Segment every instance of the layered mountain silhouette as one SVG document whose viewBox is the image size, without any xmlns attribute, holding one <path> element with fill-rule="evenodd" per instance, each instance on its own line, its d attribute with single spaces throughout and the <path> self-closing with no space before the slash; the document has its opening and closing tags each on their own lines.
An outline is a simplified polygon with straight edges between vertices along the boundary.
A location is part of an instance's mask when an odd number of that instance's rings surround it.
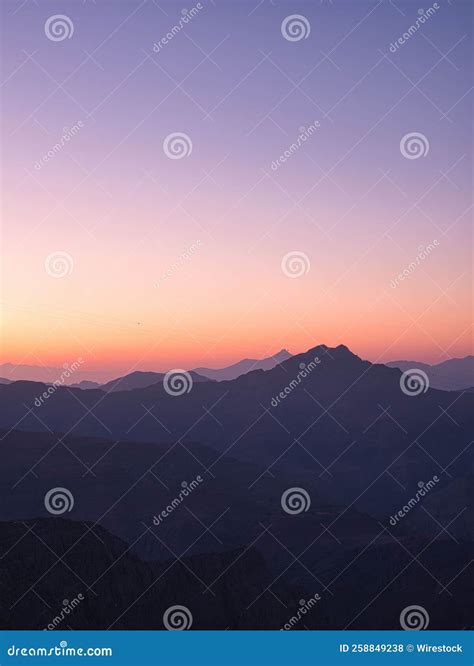
<svg viewBox="0 0 474 666">
<path fill-rule="evenodd" d="M 415 361 L 394 361 L 386 364 L 390 367 L 395 367 L 404 371 L 415 368 L 421 369 L 427 374 L 431 387 L 445 390 L 461 390 L 474 387 L 474 356 L 470 355 L 463 358 L 454 358 L 435 365 L 431 365 Z"/>
<path fill-rule="evenodd" d="M 86 390 L 101 387 L 105 391 L 126 390 L 146 387 L 163 381 L 165 373 L 150 371 L 135 371 L 106 382 L 93 381 L 88 379 L 72 382 L 71 378 L 86 375 L 81 371 L 75 371 L 69 379 L 63 380 L 65 384 L 75 388 Z M 194 381 L 203 381 L 204 378 L 216 380 L 233 379 L 254 369 L 268 370 L 291 356 L 287 350 L 282 350 L 273 356 L 262 359 L 244 359 L 227 367 L 215 369 L 207 368 L 201 368 L 191 371 Z M 14 381 L 34 381 L 52 384 L 64 375 L 64 368 L 59 368 L 29 365 L 15 365 L 10 363 L 0 364 L 0 373 L 4 373 L 6 377 L 0 377 L 0 383 L 10 383 Z"/>
<path fill-rule="evenodd" d="M 284 614 L 295 614 L 299 601 L 319 593 L 324 600 L 298 628 L 397 628 L 401 609 L 414 603 L 428 607 L 432 628 L 465 628 L 468 624 L 473 534 L 472 523 L 472 425 L 474 394 L 405 385 L 400 369 L 365 362 L 343 346 L 332 348 L 322 345 L 292 357 L 268 370 L 255 369 L 232 380 L 193 379 L 189 392 L 172 396 L 159 380 L 148 387 L 111 390 L 60 387 L 50 392 L 45 384 L 22 381 L 0 386 L 0 443 L 5 472 L 0 494 L 0 520 L 5 521 L 5 551 L 14 543 L 22 520 L 30 527 L 38 520 L 58 546 L 93 525 L 108 552 L 124 579 L 115 592 L 116 580 L 104 574 L 102 593 L 114 612 L 101 607 L 73 628 L 103 628 L 130 606 L 130 595 L 141 599 L 113 626 L 133 628 L 160 628 L 162 607 L 154 616 L 140 596 L 152 578 L 163 574 L 166 602 L 202 608 L 197 628 L 278 628 Z M 74 507 L 60 518 L 51 518 L 43 500 L 49 489 L 66 487 L 74 497 Z M 74 566 L 89 586 L 99 574 L 85 540 L 78 543 Z M 199 576 L 195 588 L 184 579 L 163 573 L 171 565 L 176 572 L 184 561 Z M 284 510 L 284 493 L 296 489 L 304 499 L 301 513 Z M 248 582 L 241 582 L 242 598 L 233 608 L 226 596 L 242 575 Z M 32 585 L 26 580 L 11 580 L 8 594 L 19 596 Z M 209 591 L 213 570 L 226 571 L 214 588 Z M 38 587 L 39 595 L 58 593 L 51 578 L 51 587 Z M 28 559 L 26 535 L 16 555 Z M 184 499 L 175 500 L 194 481 L 196 486 Z M 20 614 L 12 620 L 17 628 L 25 626 Z M 401 520 L 390 521 L 404 507 L 408 507 Z M 109 546 L 109 539 L 122 541 L 126 546 Z M 154 521 L 171 505 L 166 519 Z M 211 604 L 207 614 L 198 597 Z M 36 595 L 29 591 L 22 604 Z"/>
<path fill-rule="evenodd" d="M 320 345 L 304 354 L 297 355 L 268 371 L 254 370 L 231 381 L 196 381 L 189 392 L 179 396 L 170 395 L 160 383 L 141 389 L 111 392 L 58 388 L 37 407 L 39 397 L 45 390 L 44 385 L 28 382 L 0 385 L 0 398 L 4 406 L 0 418 L 0 427 L 37 431 L 39 426 L 76 436 L 110 437 L 155 443 L 199 442 L 223 455 L 229 452 L 234 458 L 293 471 L 321 475 L 323 488 L 332 500 L 346 502 L 363 482 L 369 483 L 393 461 L 392 474 L 400 467 L 400 483 L 415 483 L 421 480 L 417 466 L 420 461 L 430 464 L 430 456 L 444 466 L 470 443 L 473 393 L 456 394 L 430 389 L 419 395 L 408 395 L 400 388 L 401 370 L 363 361 L 343 346 L 332 349 Z M 388 496 L 376 502 L 382 510 L 390 504 Z M 339 484 L 331 484 L 331 473 L 339 472 Z M 302 378 L 303 369 L 311 364 L 315 366 Z M 402 465 L 395 459 L 405 451 Z M 360 501 L 371 501 L 367 492 Z"/>
</svg>

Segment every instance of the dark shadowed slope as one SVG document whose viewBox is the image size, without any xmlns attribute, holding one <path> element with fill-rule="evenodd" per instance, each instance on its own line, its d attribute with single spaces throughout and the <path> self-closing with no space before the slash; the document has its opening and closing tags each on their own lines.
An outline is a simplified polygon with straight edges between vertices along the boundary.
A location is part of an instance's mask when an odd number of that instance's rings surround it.
<svg viewBox="0 0 474 666">
<path fill-rule="evenodd" d="M 56 628 L 60 630 L 109 629 L 163 630 L 165 611 L 177 605 L 183 608 L 191 629 L 279 629 L 286 625 L 296 630 L 317 629 L 400 629 L 400 612 L 415 601 L 426 609 L 430 619 L 430 629 L 465 629 L 472 626 L 471 601 L 474 590 L 469 564 L 472 553 L 468 544 L 457 545 L 447 540 L 436 542 L 415 559 L 409 553 L 419 554 L 424 545 L 413 539 L 403 548 L 396 543 L 369 544 L 345 563 L 334 563 L 322 573 L 319 560 L 314 561 L 315 579 L 303 586 L 292 582 L 293 568 L 301 566 L 297 562 L 277 577 L 270 572 L 264 559 L 253 545 L 235 551 L 169 558 L 161 562 L 145 562 L 130 552 L 124 543 L 99 526 L 54 518 L 42 520 L 0 523 L 0 556 L 2 560 L 2 604 L 0 608 L 0 629 L 7 630 Z M 298 615 L 298 609 L 317 593 L 319 601 L 303 615 Z"/>
<path fill-rule="evenodd" d="M 302 595 L 301 589 L 282 582 L 275 585 L 275 593 L 281 601 L 269 597 L 256 601 L 273 580 L 263 558 L 255 549 L 187 556 L 179 560 L 171 557 L 161 563 L 143 561 L 131 553 L 125 543 L 99 526 L 60 519 L 0 523 L 0 556 L 2 560 L 2 605 L 0 609 L 0 629 L 42 629 L 55 627 L 59 629 L 165 629 L 163 617 L 166 610 L 175 605 L 185 605 L 192 617 L 192 629 L 280 629 L 289 614 L 285 607 L 296 607 Z M 65 607 L 69 607 L 73 606 L 69 613 L 61 613 Z M 205 584 L 213 587 L 206 591 Z"/>
</svg>

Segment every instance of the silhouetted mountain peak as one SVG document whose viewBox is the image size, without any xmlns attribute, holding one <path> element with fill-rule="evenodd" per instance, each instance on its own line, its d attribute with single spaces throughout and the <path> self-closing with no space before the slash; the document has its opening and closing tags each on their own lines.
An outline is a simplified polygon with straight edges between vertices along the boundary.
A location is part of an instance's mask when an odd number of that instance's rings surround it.
<svg viewBox="0 0 474 666">
<path fill-rule="evenodd" d="M 348 347 L 342 344 L 335 347 L 330 347 L 325 344 L 320 344 L 304 352 L 293 356 L 281 364 L 287 367 L 296 366 L 302 363 L 307 364 L 314 362 L 317 358 L 320 362 L 329 361 L 336 361 L 339 363 L 345 363 L 362 362 L 362 359 L 351 351 Z"/>
</svg>

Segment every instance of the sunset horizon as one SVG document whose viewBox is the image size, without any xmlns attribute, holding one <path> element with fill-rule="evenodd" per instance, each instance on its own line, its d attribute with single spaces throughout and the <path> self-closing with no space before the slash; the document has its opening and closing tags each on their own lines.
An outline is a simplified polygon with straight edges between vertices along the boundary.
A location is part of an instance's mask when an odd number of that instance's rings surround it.
<svg viewBox="0 0 474 666">
<path fill-rule="evenodd" d="M 451 20 L 450 54 L 443 58 L 423 36 L 390 51 L 395 39 L 417 15 L 378 4 L 306 5 L 315 13 L 310 36 L 294 42 L 281 37 L 282 10 L 274 7 L 253 11 L 249 2 L 224 7 L 206 3 L 189 14 L 186 26 L 167 43 L 166 30 L 182 17 L 171 2 L 163 12 L 147 3 L 72 7 L 73 36 L 61 40 L 44 38 L 47 5 L 9 12 L 12 29 L 4 36 L 4 89 L 3 144 L 9 169 L 4 171 L 2 362 L 58 366 L 82 356 L 91 370 L 108 372 L 200 365 L 223 366 L 246 356 L 260 358 L 284 347 L 299 352 L 323 341 L 330 346 L 345 344 L 363 358 L 383 362 L 405 357 L 432 363 L 473 353 L 470 237 L 472 168 L 465 150 L 469 135 L 469 105 L 460 71 L 469 58 L 468 41 L 458 29 L 463 2 L 454 14 L 446 4 L 426 15 L 427 38 L 442 43 Z M 326 20 L 336 27 L 336 36 L 320 29 Z M 241 45 L 242 30 L 249 31 L 250 50 Z M 344 28 L 353 22 L 358 26 L 356 40 Z M 127 43 L 121 42 L 119 28 L 125 20 Z M 130 96 L 143 103 L 139 110 L 129 104 Z M 438 85 L 449 73 L 451 89 Z M 373 58 L 365 45 L 377 40 Z M 426 105 L 422 118 L 418 110 L 422 100 Z"/>
</svg>

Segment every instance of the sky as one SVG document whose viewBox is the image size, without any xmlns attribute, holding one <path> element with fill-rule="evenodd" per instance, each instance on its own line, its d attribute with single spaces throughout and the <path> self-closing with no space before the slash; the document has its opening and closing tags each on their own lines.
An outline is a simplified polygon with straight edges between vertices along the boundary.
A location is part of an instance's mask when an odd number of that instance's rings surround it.
<svg viewBox="0 0 474 666">
<path fill-rule="evenodd" d="M 421 4 L 413 1 L 315 0 L 311 2 L 208 0 L 187 5 L 161 0 L 5 0 L 2 4 L 2 299 L 3 321 L 1 363 L 58 366 L 83 358 L 82 373 L 107 378 L 137 369 L 162 370 L 179 367 L 222 366 L 245 357 L 265 357 L 285 347 L 295 354 L 322 343 L 332 346 L 344 343 L 360 356 L 376 362 L 405 358 L 435 363 L 472 352 L 472 3 L 460 0 Z"/>
</svg>

